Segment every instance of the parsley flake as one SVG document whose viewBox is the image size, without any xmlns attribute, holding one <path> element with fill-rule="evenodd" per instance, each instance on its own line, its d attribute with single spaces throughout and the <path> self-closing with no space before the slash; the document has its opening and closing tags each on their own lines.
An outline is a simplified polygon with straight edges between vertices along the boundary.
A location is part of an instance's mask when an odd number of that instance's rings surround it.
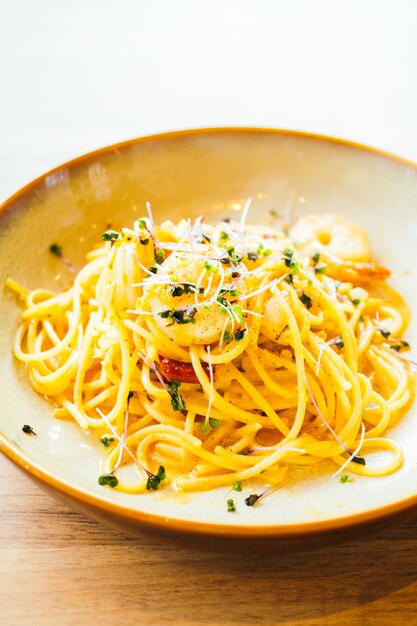
<svg viewBox="0 0 417 626">
<path fill-rule="evenodd" d="M 238 492 L 240 492 L 242 490 L 241 481 L 235 481 L 232 485 L 232 489 Z"/>
<path fill-rule="evenodd" d="M 344 484 L 348 482 L 352 482 L 352 480 L 349 475 L 342 474 L 340 477 L 340 483 Z"/>
</svg>

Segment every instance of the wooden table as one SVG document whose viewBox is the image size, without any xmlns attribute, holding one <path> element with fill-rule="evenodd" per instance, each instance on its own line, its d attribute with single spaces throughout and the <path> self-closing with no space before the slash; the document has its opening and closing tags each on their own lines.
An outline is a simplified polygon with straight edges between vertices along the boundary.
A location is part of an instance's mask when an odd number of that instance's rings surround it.
<svg viewBox="0 0 417 626">
<path fill-rule="evenodd" d="M 0 624 L 6 626 L 89 626 L 104 623 L 119 625 L 215 625 L 358 626 L 417 625 L 417 520 L 402 526 L 388 529 L 383 534 L 356 542 L 311 552 L 277 556 L 226 555 L 199 552 L 130 537 L 93 522 L 56 502 L 13 466 L 9 460 L 0 456 Z"/>
</svg>

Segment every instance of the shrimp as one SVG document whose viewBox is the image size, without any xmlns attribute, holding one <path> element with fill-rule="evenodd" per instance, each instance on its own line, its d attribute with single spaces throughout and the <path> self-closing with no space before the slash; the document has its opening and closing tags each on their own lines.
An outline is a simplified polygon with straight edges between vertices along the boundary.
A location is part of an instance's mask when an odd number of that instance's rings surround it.
<svg viewBox="0 0 417 626">
<path fill-rule="evenodd" d="M 351 282 L 355 284 L 366 285 L 375 281 L 384 281 L 390 276 L 391 272 L 386 268 L 375 263 L 356 263 L 348 261 L 342 262 L 337 262 L 329 259 L 326 266 L 326 275 L 327 275 L 341 282 Z"/>
<path fill-rule="evenodd" d="M 228 324 L 228 318 L 233 327 L 231 307 L 219 305 L 218 297 L 227 298 L 230 285 L 240 291 L 244 284 L 244 279 L 235 280 L 231 277 L 232 269 L 215 260 L 207 259 L 196 252 L 185 253 L 174 251 L 160 266 L 154 279 L 148 279 L 144 288 L 144 302 L 154 314 L 155 320 L 163 332 L 177 344 L 184 346 L 208 344 L 219 341 Z M 176 312 L 175 318 L 169 313 Z"/>
<path fill-rule="evenodd" d="M 370 248 L 367 235 L 364 230 L 357 225 L 341 217 L 329 214 L 311 215 L 300 218 L 290 229 L 289 234 L 298 249 L 310 254 L 317 252 L 336 258 L 341 261 L 370 262 Z"/>
<path fill-rule="evenodd" d="M 265 302 L 264 306 L 261 331 L 265 336 L 272 340 L 277 341 L 279 337 L 287 325 L 288 321 L 286 316 L 283 311 L 278 298 L 273 295 Z M 283 292 L 283 297 L 287 298 L 286 292 Z"/>
<path fill-rule="evenodd" d="M 373 281 L 385 281 L 390 275 L 390 271 L 382 266 L 370 261 L 371 255 L 368 237 L 364 230 L 357 225 L 339 216 L 328 214 L 321 215 L 311 215 L 301 218 L 291 227 L 289 234 L 298 249 L 308 254 L 319 253 L 326 262 L 326 275 L 343 282 L 351 282 L 361 284 L 367 284 Z"/>
</svg>

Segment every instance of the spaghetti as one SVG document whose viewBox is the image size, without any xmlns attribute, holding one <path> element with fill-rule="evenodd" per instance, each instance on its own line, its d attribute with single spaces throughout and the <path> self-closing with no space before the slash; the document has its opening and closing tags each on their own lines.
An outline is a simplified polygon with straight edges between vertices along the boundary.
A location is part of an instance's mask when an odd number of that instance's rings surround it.
<svg viewBox="0 0 417 626">
<path fill-rule="evenodd" d="M 149 217 L 136 221 L 133 230 L 106 231 L 103 245 L 89 253 L 71 288 L 58 294 L 41 288 L 29 292 L 9 279 L 8 284 L 24 301 L 23 322 L 14 341 L 15 357 L 26 363 L 28 380 L 34 389 L 52 399 L 56 418 L 70 418 L 99 437 L 106 452 L 99 484 L 136 494 L 171 482 L 178 490 L 206 490 L 255 478 L 275 488 L 284 482 L 288 468 L 332 461 L 336 470 L 369 476 L 382 476 L 398 470 L 404 460 L 399 445 L 384 435 L 412 403 L 410 362 L 403 353 L 409 346 L 401 338 L 407 324 L 407 309 L 398 295 L 384 284 L 390 272 L 371 262 L 366 235 L 359 227 L 333 215 L 306 216 L 287 229 L 276 222 L 275 227 L 246 225 L 247 203 L 239 224 L 229 219 L 210 226 L 201 219 L 154 225 L 149 206 Z M 375 450 L 390 451 L 389 460 L 377 466 L 366 462 L 366 452 Z M 135 477 L 126 477 L 125 466 L 135 467 Z"/>
</svg>

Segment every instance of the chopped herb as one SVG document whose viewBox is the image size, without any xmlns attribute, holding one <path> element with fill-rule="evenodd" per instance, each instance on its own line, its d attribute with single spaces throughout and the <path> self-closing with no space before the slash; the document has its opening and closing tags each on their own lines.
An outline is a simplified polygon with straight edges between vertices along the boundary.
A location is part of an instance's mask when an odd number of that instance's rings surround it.
<svg viewBox="0 0 417 626">
<path fill-rule="evenodd" d="M 146 484 L 146 488 L 148 491 L 152 489 L 156 491 L 159 487 L 162 480 L 166 479 L 166 474 L 165 469 L 163 466 L 159 466 L 159 468 L 156 474 L 150 474 L 148 477 Z"/>
<path fill-rule="evenodd" d="M 285 265 L 289 268 L 292 275 L 296 275 L 299 273 L 299 269 L 297 261 L 293 259 L 294 251 L 288 248 L 286 248 L 283 252 L 283 258 Z M 292 284 L 292 279 L 291 282 Z"/>
<path fill-rule="evenodd" d="M 388 338 L 390 335 L 391 333 L 392 332 L 386 329 L 379 329 L 379 330 L 384 338 Z"/>
<path fill-rule="evenodd" d="M 341 337 L 337 337 L 333 340 L 333 344 L 340 350 L 344 347 L 344 343 Z"/>
<path fill-rule="evenodd" d="M 211 272 L 216 273 L 218 272 L 218 268 L 211 264 L 207 261 L 205 261 L 204 266 L 208 271 L 213 271 Z"/>
<path fill-rule="evenodd" d="M 352 480 L 349 475 L 342 474 L 340 477 L 340 483 L 345 484 L 343 483 L 352 482 Z"/>
<path fill-rule="evenodd" d="M 156 274 L 158 270 L 158 267 L 156 266 L 150 266 L 149 268 L 149 272 L 154 273 L 152 274 Z"/>
<path fill-rule="evenodd" d="M 233 499 L 228 499 L 227 502 L 227 511 L 230 512 L 235 512 L 236 510 L 236 508 Z"/>
<path fill-rule="evenodd" d="M 359 318 L 360 323 L 361 322 L 364 322 L 365 320 L 365 318 L 362 314 Z"/>
<path fill-rule="evenodd" d="M 237 289 L 229 288 L 221 288 L 219 292 L 220 295 L 225 295 L 229 294 L 234 297 L 236 297 L 240 294 L 239 293 Z"/>
<path fill-rule="evenodd" d="M 169 393 L 171 397 L 171 404 L 174 410 L 179 411 L 185 410 L 186 408 L 185 404 L 181 396 L 178 391 L 181 383 L 175 380 L 167 383 L 167 388 Z"/>
<path fill-rule="evenodd" d="M 110 241 L 112 242 L 121 239 L 122 237 L 121 233 L 117 231 L 111 230 L 107 230 L 109 231 L 105 231 L 102 235 L 102 239 L 105 241 Z"/>
<path fill-rule="evenodd" d="M 230 238 L 228 233 L 224 231 L 221 231 L 220 235 L 220 239 L 221 241 L 225 241 L 229 239 Z"/>
<path fill-rule="evenodd" d="M 284 278 L 285 281 L 290 284 L 293 284 L 293 277 L 291 273 L 287 275 Z"/>
<path fill-rule="evenodd" d="M 272 254 L 272 250 L 268 249 L 265 249 L 264 244 L 260 243 L 256 252 L 258 256 L 262 256 L 266 257 L 271 255 Z"/>
<path fill-rule="evenodd" d="M 171 286 L 171 293 L 173 297 L 178 297 L 184 294 L 193 294 L 197 292 L 201 294 L 204 292 L 204 287 L 200 287 L 197 289 L 196 285 L 184 283 L 179 284 Z"/>
<path fill-rule="evenodd" d="M 22 431 L 27 434 L 36 435 L 35 431 L 33 429 L 30 425 L 25 424 L 22 428 Z"/>
<path fill-rule="evenodd" d="M 355 456 L 350 460 L 353 462 L 357 464 L 364 465 L 366 465 L 366 462 L 364 458 L 360 456 Z"/>
<path fill-rule="evenodd" d="M 140 240 L 139 238 L 140 244 L 144 245 L 148 245 L 150 240 L 149 238 L 143 238 L 145 239 L 140 238 Z"/>
<path fill-rule="evenodd" d="M 198 429 L 203 435 L 207 435 L 210 433 L 211 429 L 210 425 L 204 421 L 198 423 Z"/>
<path fill-rule="evenodd" d="M 155 262 L 159 265 L 163 263 L 165 259 L 165 251 L 161 249 L 157 249 L 155 253 Z"/>
<path fill-rule="evenodd" d="M 400 352 L 402 346 L 400 345 L 402 344 L 394 344 L 390 346 L 390 349 L 397 351 L 395 352 Z"/>
<path fill-rule="evenodd" d="M 214 430 L 220 427 L 221 423 L 220 420 L 213 418 L 209 418 L 208 422 L 203 421 L 198 423 L 198 428 L 202 434 L 207 435 L 209 434 L 211 430 Z"/>
<path fill-rule="evenodd" d="M 203 232 L 202 235 L 202 239 L 209 243 L 211 242 L 211 238 L 205 234 Z"/>
<path fill-rule="evenodd" d="M 185 309 L 174 309 L 162 311 L 157 314 L 164 319 L 170 319 L 171 323 L 167 325 L 170 326 L 175 324 L 175 323 L 179 324 L 196 323 L 195 314 L 197 310 L 193 307 L 189 307 Z"/>
<path fill-rule="evenodd" d="M 326 271 L 326 267 L 325 265 L 322 265 L 318 266 L 314 266 L 314 270 L 316 274 L 324 274 Z"/>
<path fill-rule="evenodd" d="M 112 437 L 102 436 L 100 441 L 106 448 L 110 446 L 110 442 L 111 443 L 115 441 L 114 437 Z"/>
<path fill-rule="evenodd" d="M 251 494 L 251 495 L 244 499 L 247 506 L 254 506 L 254 505 L 258 500 L 260 497 L 259 495 L 255 494 Z"/>
<path fill-rule="evenodd" d="M 112 474 L 102 474 L 98 479 L 98 483 L 102 486 L 108 486 L 112 488 L 116 487 L 118 485 L 118 481 L 117 477 Z"/>
<path fill-rule="evenodd" d="M 235 481 L 232 485 L 232 489 L 238 492 L 240 492 L 242 490 L 241 481 Z"/>
<path fill-rule="evenodd" d="M 238 323 L 241 324 L 243 319 L 243 310 L 241 306 L 239 305 L 233 305 L 231 308 L 233 315 Z"/>
<path fill-rule="evenodd" d="M 313 304 L 313 301 L 311 297 L 307 295 L 304 291 L 302 291 L 302 295 L 299 298 L 301 302 L 305 305 L 308 310 L 312 308 Z"/>
<path fill-rule="evenodd" d="M 313 281 L 309 278 L 308 277 L 307 284 L 307 285 L 311 287 L 313 285 Z"/>
<path fill-rule="evenodd" d="M 247 254 L 247 259 L 252 261 L 256 261 L 258 258 L 258 254 L 256 252 L 250 251 Z"/>
<path fill-rule="evenodd" d="M 246 332 L 246 329 L 241 329 L 236 332 L 234 338 L 235 336 L 235 341 L 240 341 L 243 339 Z"/>
<path fill-rule="evenodd" d="M 225 264 L 229 264 L 230 263 L 235 266 L 239 264 L 243 257 L 241 254 L 235 252 L 235 248 L 233 246 L 229 245 L 224 245 L 225 251 L 226 249 L 227 255 L 223 256 L 219 259 L 221 263 Z"/>
<path fill-rule="evenodd" d="M 147 225 L 145 220 L 143 219 L 139 219 L 138 222 L 139 228 L 143 229 L 147 229 Z"/>
<path fill-rule="evenodd" d="M 249 454 L 250 452 L 251 451 L 247 448 L 243 448 L 241 451 L 237 452 L 237 454 L 245 456 Z"/>
<path fill-rule="evenodd" d="M 320 257 L 320 254 L 317 252 L 311 256 L 312 262 L 313 260 L 314 265 L 317 265 L 319 261 Z"/>
<path fill-rule="evenodd" d="M 50 245 L 49 250 L 51 253 L 58 257 L 62 257 L 62 248 L 58 244 L 54 243 Z"/>
<path fill-rule="evenodd" d="M 223 340 L 225 343 L 229 343 L 231 342 L 233 338 L 233 334 L 228 330 L 225 330 L 223 334 Z"/>
<path fill-rule="evenodd" d="M 358 306 L 361 302 L 361 300 L 357 298 L 354 299 L 350 301 L 356 306 Z"/>
<path fill-rule="evenodd" d="M 404 347 L 410 347 L 410 344 L 406 341 L 405 340 L 401 340 L 401 345 Z"/>
</svg>

